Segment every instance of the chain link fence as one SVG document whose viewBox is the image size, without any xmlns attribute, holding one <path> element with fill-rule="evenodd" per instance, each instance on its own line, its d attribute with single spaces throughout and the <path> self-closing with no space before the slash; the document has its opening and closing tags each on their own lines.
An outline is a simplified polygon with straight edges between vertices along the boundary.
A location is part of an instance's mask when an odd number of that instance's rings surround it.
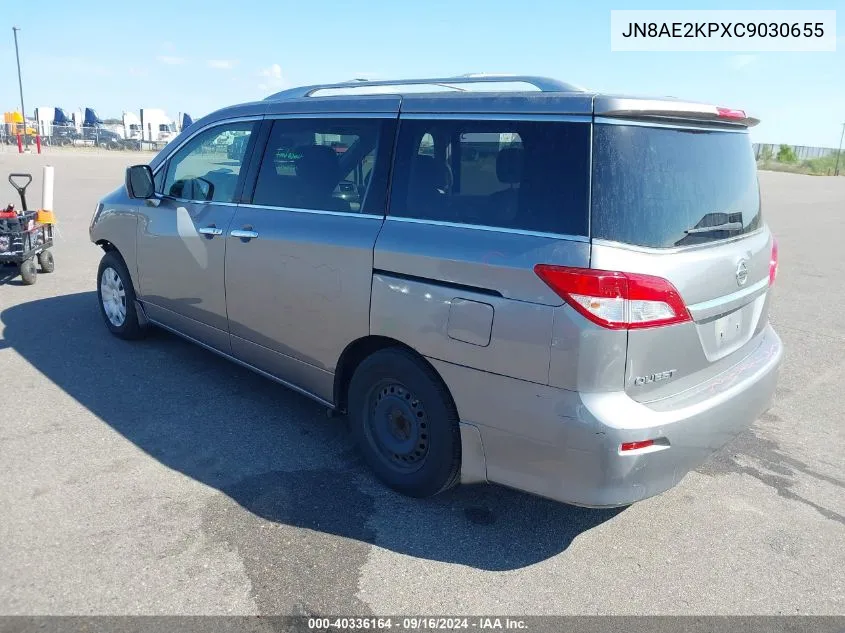
<svg viewBox="0 0 845 633">
<path fill-rule="evenodd" d="M 840 154 L 839 150 L 833 148 L 779 144 L 754 144 L 754 151 L 759 169 L 825 176 L 837 176 L 845 173 L 841 167 L 845 167 L 845 154 Z"/>
<path fill-rule="evenodd" d="M 797 145 L 787 145 L 792 151 L 797 160 L 809 160 L 837 154 L 837 148 L 832 148 Z M 776 156 L 782 146 L 781 144 L 767 144 L 755 143 L 753 145 L 755 156 L 759 161 L 768 156 Z"/>
</svg>

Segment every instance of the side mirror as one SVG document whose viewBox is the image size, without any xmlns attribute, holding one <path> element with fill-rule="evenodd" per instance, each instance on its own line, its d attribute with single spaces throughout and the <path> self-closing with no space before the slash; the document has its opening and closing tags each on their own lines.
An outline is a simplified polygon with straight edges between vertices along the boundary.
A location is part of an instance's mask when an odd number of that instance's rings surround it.
<svg viewBox="0 0 845 633">
<path fill-rule="evenodd" d="M 155 193 L 155 188 L 152 170 L 148 165 L 135 165 L 127 168 L 126 175 L 126 188 L 130 198 L 139 199 L 149 199 L 154 197 Z"/>
</svg>

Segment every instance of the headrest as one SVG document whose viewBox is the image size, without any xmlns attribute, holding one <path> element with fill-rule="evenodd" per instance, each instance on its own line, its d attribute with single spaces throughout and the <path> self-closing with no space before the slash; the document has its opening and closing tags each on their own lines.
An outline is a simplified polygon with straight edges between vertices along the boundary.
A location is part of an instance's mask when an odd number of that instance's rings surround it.
<svg viewBox="0 0 845 633">
<path fill-rule="evenodd" d="M 336 185 L 340 178 L 340 168 L 336 153 L 331 147 L 320 145 L 312 145 L 297 148 L 297 152 L 301 155 L 297 158 L 295 167 L 297 176 L 305 181 L 319 187 L 332 188 Z"/>
<path fill-rule="evenodd" d="M 523 169 L 523 149 L 515 147 L 508 147 L 499 151 L 496 162 L 496 171 L 498 180 L 504 184 L 517 184 L 521 182 Z"/>
<path fill-rule="evenodd" d="M 412 185 L 416 187 L 426 187 L 444 189 L 448 189 L 451 184 L 451 173 L 445 164 L 428 155 L 418 155 L 414 157 L 411 169 L 411 177 Z"/>
</svg>

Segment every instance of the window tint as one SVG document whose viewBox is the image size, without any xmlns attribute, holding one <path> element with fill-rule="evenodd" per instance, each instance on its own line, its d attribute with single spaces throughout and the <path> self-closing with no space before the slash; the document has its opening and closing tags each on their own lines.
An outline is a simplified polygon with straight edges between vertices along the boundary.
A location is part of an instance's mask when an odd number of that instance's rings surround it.
<svg viewBox="0 0 845 633">
<path fill-rule="evenodd" d="M 569 122 L 414 120 L 402 121 L 394 171 L 390 213 L 395 216 L 565 234 L 587 235 L 588 187 L 589 124 Z"/>
<path fill-rule="evenodd" d="M 249 136 L 255 124 L 247 122 L 240 122 L 227 125 L 215 126 L 195 136 L 169 159 L 162 188 L 162 193 L 176 198 L 201 201 L 233 202 Z"/>
<path fill-rule="evenodd" d="M 253 195 L 253 204 L 278 207 L 363 213 L 383 214 L 390 148 L 393 136 L 393 122 L 370 119 L 283 119 L 274 122 L 266 148 Z"/>
<path fill-rule="evenodd" d="M 594 237 L 642 246 L 659 248 L 697 244 L 723 239 L 753 231 L 761 225 L 760 202 L 755 161 L 748 135 L 743 133 L 662 128 L 640 126 L 597 124 L 594 131 L 594 161 L 592 207 L 592 231 Z"/>
</svg>

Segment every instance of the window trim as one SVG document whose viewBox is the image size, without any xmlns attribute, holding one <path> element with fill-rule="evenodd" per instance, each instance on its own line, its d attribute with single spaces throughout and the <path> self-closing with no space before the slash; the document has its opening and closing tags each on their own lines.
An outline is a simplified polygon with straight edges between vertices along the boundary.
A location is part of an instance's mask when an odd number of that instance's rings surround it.
<svg viewBox="0 0 845 633">
<path fill-rule="evenodd" d="M 494 232 L 559 239 L 578 242 L 587 243 L 592 242 L 588 236 L 549 232 L 545 232 L 477 224 L 470 224 L 436 220 L 431 220 L 397 216 L 388 216 L 387 220 L 391 221 L 449 227 Z"/>
<path fill-rule="evenodd" d="M 384 215 L 379 215 L 375 214 L 325 210 L 281 206 L 267 205 L 248 203 L 240 203 L 236 206 L 247 208 L 289 212 L 296 213 L 301 213 L 317 215 L 326 215 L 374 219 L 384 220 Z"/>
<path fill-rule="evenodd" d="M 268 114 L 264 116 L 264 120 L 271 121 L 281 119 L 353 119 L 357 118 L 366 119 L 396 119 L 398 115 L 394 112 L 376 112 L 354 111 L 347 112 L 340 110 L 317 112 L 287 113 L 278 113 Z"/>
<path fill-rule="evenodd" d="M 400 120 L 438 120 L 492 121 L 549 122 L 593 123 L 593 115 L 546 114 L 505 114 L 493 113 L 489 114 L 477 113 L 425 113 L 413 112 L 411 113 L 401 113 Z"/>
<path fill-rule="evenodd" d="M 263 115 L 257 115 L 243 117 L 237 117 L 213 122 L 197 130 L 184 140 L 176 147 L 168 153 L 167 157 L 152 170 L 154 180 L 159 172 L 164 168 L 164 176 L 162 182 L 162 189 L 165 185 L 173 156 L 199 135 L 209 130 L 237 123 L 248 122 L 255 122 L 254 128 L 250 133 L 250 137 L 257 137 L 262 128 Z M 255 145 L 255 141 L 252 142 L 253 151 L 250 151 L 250 141 L 248 141 L 241 167 L 246 169 L 238 174 L 239 178 L 235 188 L 235 194 L 232 202 L 226 202 L 210 200 L 199 200 L 179 198 L 162 192 L 156 194 L 158 198 L 180 202 L 200 204 L 213 204 L 225 206 L 237 206 L 243 190 Z"/>
</svg>

